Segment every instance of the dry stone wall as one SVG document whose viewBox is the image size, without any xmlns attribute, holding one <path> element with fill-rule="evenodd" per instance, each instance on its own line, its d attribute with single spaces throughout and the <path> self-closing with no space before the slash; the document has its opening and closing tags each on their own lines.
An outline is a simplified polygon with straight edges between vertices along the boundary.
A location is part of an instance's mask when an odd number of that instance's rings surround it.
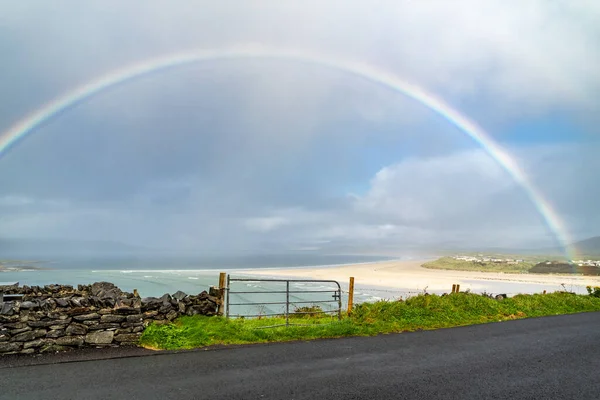
<svg viewBox="0 0 600 400">
<path fill-rule="evenodd" d="M 27 354 L 62 351 L 85 347 L 111 347 L 133 345 L 137 343 L 145 327 L 152 323 L 167 323 L 182 315 L 216 315 L 221 299 L 219 289 L 211 288 L 210 293 L 205 291 L 197 295 L 188 295 L 180 291 L 173 294 L 166 294 L 159 298 L 153 297 L 141 298 L 135 294 L 124 292 L 110 282 L 98 282 L 91 285 L 79 285 L 76 289 L 72 286 L 66 285 L 28 286 L 0 286 L 0 290 L 10 300 L 10 294 L 19 294 L 24 296 L 17 300 L 0 302 L 0 355 L 20 353 Z"/>
</svg>

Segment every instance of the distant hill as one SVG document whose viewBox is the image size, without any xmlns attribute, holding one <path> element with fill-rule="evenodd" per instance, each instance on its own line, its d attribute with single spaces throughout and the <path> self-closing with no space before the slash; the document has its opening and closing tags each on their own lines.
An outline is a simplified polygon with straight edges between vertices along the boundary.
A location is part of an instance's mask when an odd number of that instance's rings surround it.
<svg viewBox="0 0 600 400">
<path fill-rule="evenodd" d="M 598 276 L 600 275 L 600 268 L 595 266 L 585 265 L 580 266 L 578 265 L 562 261 L 546 261 L 537 264 L 530 269 L 529 268 L 529 273 L 547 274 L 571 274 L 573 273 L 585 275 Z"/>
<path fill-rule="evenodd" d="M 592 256 L 600 256 L 600 236 L 596 236 L 588 239 L 582 240 L 572 244 L 572 245 L 576 250 L 578 254 Z"/>
<path fill-rule="evenodd" d="M 600 236 L 598 236 L 575 242 L 570 245 L 575 251 L 575 256 L 583 258 L 596 258 L 600 257 Z M 509 254 L 534 255 L 563 258 L 564 253 L 564 249 L 557 247 L 553 247 L 551 248 L 547 248 L 524 250 L 516 250 L 508 251 Z M 506 253 L 504 252 L 496 251 L 499 253 Z"/>
</svg>

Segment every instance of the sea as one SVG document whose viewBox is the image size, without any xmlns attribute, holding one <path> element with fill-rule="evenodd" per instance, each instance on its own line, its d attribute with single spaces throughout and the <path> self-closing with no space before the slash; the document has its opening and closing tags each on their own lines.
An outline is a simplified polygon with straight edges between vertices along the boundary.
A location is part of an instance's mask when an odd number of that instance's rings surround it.
<svg viewBox="0 0 600 400">
<path fill-rule="evenodd" d="M 259 277 L 251 275 L 244 271 L 261 269 L 264 273 L 271 269 L 312 267 L 319 268 L 386 261 L 402 258 L 354 255 L 324 255 L 286 254 L 282 255 L 255 255 L 228 257 L 192 257 L 98 256 L 79 257 L 61 256 L 25 259 L 22 255 L 17 262 L 4 262 L 4 267 L 35 266 L 36 270 L 20 270 L 0 272 L 0 283 L 17 282 L 21 285 L 35 285 L 60 284 L 77 285 L 105 281 L 113 283 L 123 290 L 131 293 L 135 288 L 142 297 L 159 297 L 166 293 L 172 294 L 179 290 L 189 294 L 197 294 L 218 284 L 220 272 L 226 272 L 230 278 L 230 314 L 234 316 L 279 314 L 285 311 L 286 293 L 286 282 L 263 280 L 278 278 L 267 274 Z M 340 306 L 334 292 L 338 288 L 335 282 L 295 282 L 290 282 L 290 311 L 300 307 L 318 305 L 324 310 L 333 312 Z M 364 288 L 355 291 L 355 302 L 373 301 L 393 296 L 383 288 Z M 346 307 L 348 282 L 340 282 L 342 307 Z M 258 279 L 255 281 L 236 281 L 236 279 Z"/>
<path fill-rule="evenodd" d="M 5 267 L 33 266 L 39 269 L 0 272 L 0 283 L 17 282 L 21 285 L 69 284 L 73 286 L 103 281 L 111 282 L 129 293 L 136 289 L 142 297 L 159 297 L 166 293 L 172 294 L 179 290 L 189 294 L 197 294 L 218 284 L 220 272 L 226 272 L 231 280 L 230 285 L 229 311 L 232 316 L 241 316 L 279 314 L 286 310 L 286 282 L 270 280 L 279 278 L 268 274 L 269 269 L 313 267 L 321 268 L 396 260 L 410 260 L 412 257 L 394 257 L 351 255 L 280 254 L 276 255 L 253 255 L 229 257 L 145 256 L 59 256 L 33 259 L 10 263 L 4 262 Z M 300 307 L 317 305 L 333 314 L 339 305 L 335 292 L 338 287 L 336 282 L 303 282 L 295 280 L 289 283 L 290 312 Z M 471 290 L 477 293 L 485 292 L 493 294 L 505 293 L 510 296 L 520 293 L 540 293 L 544 291 L 568 290 L 578 293 L 585 293 L 585 287 L 580 285 L 554 285 L 509 281 L 474 280 L 462 281 L 461 290 Z M 386 299 L 406 298 L 423 292 L 427 288 L 371 287 L 358 284 L 354 292 L 354 303 L 368 302 Z M 346 308 L 348 282 L 339 282 L 342 294 L 341 298 L 342 308 Z M 260 277 L 248 274 L 248 270 L 258 270 L 262 272 Z M 444 291 L 427 291 L 440 294 Z"/>
</svg>

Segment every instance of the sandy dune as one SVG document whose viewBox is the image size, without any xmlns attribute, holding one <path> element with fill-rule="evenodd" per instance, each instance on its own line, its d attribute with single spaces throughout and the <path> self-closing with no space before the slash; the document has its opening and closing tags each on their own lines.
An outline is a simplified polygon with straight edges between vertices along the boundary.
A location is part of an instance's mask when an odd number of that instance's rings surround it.
<svg viewBox="0 0 600 400">
<path fill-rule="evenodd" d="M 275 269 L 263 270 L 247 270 L 243 273 L 259 276 L 269 276 L 318 279 L 330 279 L 345 283 L 353 276 L 357 286 L 363 286 L 393 288 L 401 288 L 411 290 L 422 290 L 426 288 L 430 292 L 443 291 L 449 291 L 454 283 L 461 284 L 461 288 L 467 288 L 473 290 L 490 290 L 494 288 L 496 292 L 504 290 L 508 287 L 513 288 L 515 292 L 533 292 L 547 289 L 551 291 L 560 289 L 562 283 L 567 287 L 577 287 L 580 293 L 586 285 L 600 286 L 600 277 L 594 277 L 559 275 L 521 274 L 441 270 L 422 268 L 423 260 L 411 260 L 409 261 L 391 261 L 335 267 Z"/>
</svg>

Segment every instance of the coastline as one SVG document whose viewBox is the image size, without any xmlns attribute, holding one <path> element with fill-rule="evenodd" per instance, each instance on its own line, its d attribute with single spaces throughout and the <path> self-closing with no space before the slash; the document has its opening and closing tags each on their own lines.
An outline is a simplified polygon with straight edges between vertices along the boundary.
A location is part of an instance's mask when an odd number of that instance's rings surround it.
<svg viewBox="0 0 600 400">
<path fill-rule="evenodd" d="M 425 291 L 440 294 L 450 292 L 453 284 L 461 284 L 461 291 L 469 290 L 475 293 L 488 293 L 514 295 L 520 293 L 535 293 L 561 291 L 571 291 L 581 294 L 586 294 L 586 286 L 600 286 L 600 277 L 577 275 L 557 275 L 445 270 L 424 268 L 420 266 L 430 259 L 390 259 L 386 260 L 338 264 L 324 264 L 312 266 L 227 268 L 213 266 L 209 269 L 195 268 L 159 268 L 69 269 L 5 271 L 0 272 L 1 281 L 18 281 L 24 285 L 43 285 L 52 283 L 73 284 L 87 284 L 99 281 L 108 281 L 116 284 L 126 290 L 137 289 L 146 296 L 158 295 L 170 291 L 183 290 L 194 294 L 200 288 L 217 285 L 219 272 L 225 272 L 233 276 L 262 279 L 260 278 L 335 280 L 341 284 L 343 290 L 347 290 L 350 276 L 355 277 L 355 295 L 362 300 L 411 296 Z"/>
<path fill-rule="evenodd" d="M 261 269 L 249 269 L 236 271 L 250 276 L 336 280 L 343 284 L 347 284 L 349 277 L 353 276 L 355 280 L 355 285 L 363 287 L 397 288 L 401 290 L 410 290 L 421 291 L 425 289 L 434 292 L 449 291 L 453 283 L 460 284 L 462 289 L 469 289 L 477 291 L 487 290 L 488 287 L 504 287 L 511 285 L 515 287 L 523 286 L 541 291 L 544 286 L 549 290 L 558 290 L 562 285 L 583 288 L 588 285 L 595 286 L 600 286 L 600 277 L 577 275 L 557 275 L 464 271 L 433 269 L 428 269 L 421 266 L 426 260 L 397 260 L 372 263 L 365 263 L 324 268 L 318 267 L 299 268 Z"/>
</svg>

